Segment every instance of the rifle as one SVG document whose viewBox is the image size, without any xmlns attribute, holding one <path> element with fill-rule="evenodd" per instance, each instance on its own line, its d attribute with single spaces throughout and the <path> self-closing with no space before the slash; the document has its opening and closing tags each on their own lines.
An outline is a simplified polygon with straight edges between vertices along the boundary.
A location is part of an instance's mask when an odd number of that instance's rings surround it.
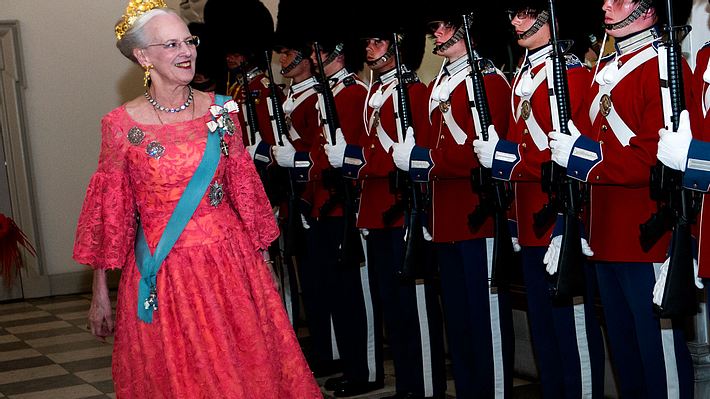
<svg viewBox="0 0 710 399">
<path fill-rule="evenodd" d="M 508 226 L 507 211 L 510 207 L 513 197 L 509 182 L 493 180 L 489 168 L 480 167 L 472 170 L 472 183 L 474 190 L 480 194 L 481 202 L 473 212 L 468 217 L 469 227 L 473 230 L 477 230 L 491 214 L 494 224 L 494 237 L 492 267 L 490 282 L 491 287 L 499 287 L 506 284 L 509 276 L 508 271 L 514 261 L 514 253 L 510 231 Z M 471 71 L 469 75 L 473 89 L 473 96 L 483 140 L 488 140 L 488 128 L 493 124 L 482 74 L 478 63 L 480 59 L 473 49 L 469 26 L 471 16 L 464 13 L 463 18 L 464 39 Z"/>
<path fill-rule="evenodd" d="M 256 136 L 257 134 L 261 136 L 256 109 L 256 105 L 249 86 L 249 81 L 246 62 L 243 62 L 239 67 L 242 78 L 242 89 L 244 97 L 244 109 L 247 132 L 247 136 L 249 145 L 253 145 L 256 141 Z"/>
<path fill-rule="evenodd" d="M 288 203 L 287 207 L 288 211 L 286 227 L 284 234 L 284 257 L 289 258 L 298 254 L 302 254 L 305 247 L 305 232 L 301 218 L 299 207 L 299 203 L 300 199 L 293 174 L 293 169 L 288 168 Z M 288 135 L 289 130 L 287 126 L 286 119 L 283 109 L 281 100 L 278 95 L 276 86 L 274 82 L 271 64 L 271 50 L 265 50 L 265 54 L 267 63 L 267 75 L 269 82 L 269 107 L 271 110 L 272 124 L 275 135 L 275 140 L 278 145 L 283 146 L 284 137 Z"/>
<path fill-rule="evenodd" d="M 550 202 L 539 212 L 534 215 L 535 228 L 544 231 L 560 212 L 562 216 L 562 235 L 558 266 L 551 292 L 553 298 L 565 300 L 584 296 L 586 290 L 584 268 L 585 257 L 581 247 L 580 215 L 586 196 L 582 183 L 566 176 L 566 170 L 554 162 L 550 161 L 542 165 L 542 181 L 543 189 L 550 197 Z M 554 0 L 549 0 L 551 41 L 552 51 L 550 56 L 552 63 L 552 86 L 550 105 L 553 117 L 556 109 L 557 118 L 553 118 L 553 127 L 561 133 L 570 135 L 568 123 L 571 118 L 571 110 L 565 54 L 557 33 L 556 7 Z"/>
<path fill-rule="evenodd" d="M 396 185 L 395 189 L 405 197 L 405 218 L 407 225 L 405 240 L 405 251 L 403 261 L 396 273 L 399 278 L 408 281 L 414 279 L 424 271 L 426 263 L 426 241 L 423 234 L 423 216 L 422 212 L 423 198 L 421 185 L 412 181 L 408 173 L 396 169 L 394 181 Z M 396 90 L 398 98 L 397 105 L 399 140 L 401 143 L 406 136 L 408 129 L 413 129 L 411 106 L 401 59 L 398 42 L 400 35 L 394 32 L 392 44 L 395 58 L 397 83 Z"/>
<path fill-rule="evenodd" d="M 669 263 L 661 306 L 654 305 L 654 309 L 661 318 L 670 318 L 695 315 L 699 311 L 694 280 L 692 241 L 690 226 L 695 220 L 701 199 L 698 195 L 682 187 L 682 172 L 673 170 L 659 162 L 652 168 L 650 181 L 652 197 L 660 203 L 659 211 L 646 222 L 640 226 L 642 247 L 647 250 L 666 232 L 670 221 L 672 225 L 672 234 L 669 252 Z M 661 44 L 667 52 L 667 75 L 665 80 L 661 79 L 661 90 L 668 92 L 669 96 L 663 96 L 664 110 L 670 109 L 671 113 L 664 115 L 667 126 L 672 125 L 674 131 L 678 129 L 679 115 L 685 108 L 685 102 L 682 69 L 682 55 L 677 31 L 687 28 L 674 26 L 672 0 L 667 0 L 667 39 Z"/>
<path fill-rule="evenodd" d="M 324 184 L 328 184 L 327 180 L 336 188 L 329 201 L 320 208 L 321 214 L 327 214 L 329 209 L 333 207 L 335 202 L 341 202 L 343 206 L 344 220 L 344 231 L 343 240 L 339 250 L 339 261 L 342 266 L 350 266 L 359 267 L 365 258 L 359 232 L 356 226 L 356 189 L 352 182 L 342 177 L 341 169 L 332 169 L 331 175 L 328 179 L 323 173 Z M 321 48 L 318 42 L 313 43 L 317 59 L 318 71 L 317 77 L 318 81 L 317 90 L 323 99 L 323 103 L 324 127 L 328 132 L 331 146 L 336 144 L 337 132 L 341 128 L 333 94 L 328 78 L 325 74 L 323 62 L 321 58 Z"/>
</svg>

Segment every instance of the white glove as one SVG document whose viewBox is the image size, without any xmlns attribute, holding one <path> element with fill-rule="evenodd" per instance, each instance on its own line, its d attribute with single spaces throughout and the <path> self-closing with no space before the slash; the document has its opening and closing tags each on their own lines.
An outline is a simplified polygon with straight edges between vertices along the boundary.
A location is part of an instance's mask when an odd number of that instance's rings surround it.
<svg viewBox="0 0 710 399">
<path fill-rule="evenodd" d="M 339 168 L 343 167 L 344 155 L 347 144 L 344 137 L 342 132 L 339 128 L 336 132 L 336 145 L 326 144 L 324 146 L 324 150 L 332 167 Z"/>
<path fill-rule="evenodd" d="M 664 165 L 676 170 L 685 171 L 687 162 L 687 155 L 692 139 L 692 133 L 690 127 L 689 112 L 685 110 L 681 112 L 677 133 L 665 128 L 659 129 L 659 134 L 660 138 L 658 146 L 657 157 Z"/>
<path fill-rule="evenodd" d="M 300 215 L 303 228 L 307 230 L 310 229 L 310 226 L 307 221 L 306 217 L 302 214 Z"/>
<path fill-rule="evenodd" d="M 661 307 L 667 276 L 670 259 L 671 258 L 667 258 L 661 266 L 659 274 L 656 282 L 653 289 L 653 303 Z M 699 267 L 696 259 L 693 259 L 694 271 L 695 282 L 695 286 L 699 289 L 703 289 L 704 285 L 702 281 L 698 276 L 698 271 Z"/>
<path fill-rule="evenodd" d="M 516 253 L 521 251 L 521 247 L 519 243 L 518 237 L 511 237 L 512 244 L 514 252 L 516 252 Z"/>
<path fill-rule="evenodd" d="M 552 238 L 547 251 L 544 256 L 543 262 L 546 266 L 546 270 L 550 275 L 554 275 L 558 269 L 559 257 L 561 250 L 562 235 L 559 235 Z M 593 256 L 594 253 L 585 238 L 581 238 L 581 245 L 582 253 L 586 256 Z"/>
<path fill-rule="evenodd" d="M 290 168 L 294 168 L 294 159 L 296 151 L 292 144 L 287 140 L 283 140 L 283 146 L 277 145 L 272 146 L 272 151 L 274 159 L 279 166 Z"/>
<path fill-rule="evenodd" d="M 556 131 L 549 132 L 549 137 L 551 140 L 549 144 L 551 151 L 551 157 L 554 162 L 561 166 L 566 168 L 575 142 L 581 135 L 581 133 L 571 119 L 568 121 L 568 127 L 570 135 L 563 134 Z"/>
<path fill-rule="evenodd" d="M 488 127 L 488 134 L 489 136 L 487 141 L 480 139 L 473 140 L 474 151 L 478 158 L 481 165 L 486 168 L 491 168 L 496 147 L 499 141 L 499 136 L 493 124 Z"/>
<path fill-rule="evenodd" d="M 410 165 L 411 152 L 415 145 L 414 133 L 411 125 L 407 130 L 404 142 L 400 143 L 394 143 L 392 146 L 393 152 L 392 156 L 395 164 L 400 170 L 405 171 L 409 171 Z"/>
<path fill-rule="evenodd" d="M 364 228 L 362 228 L 361 227 L 360 232 L 363 238 L 366 238 L 369 234 L 370 233 L 368 229 Z"/>
<path fill-rule="evenodd" d="M 247 146 L 246 148 L 248 152 L 252 159 L 253 160 L 254 159 L 256 150 L 258 146 L 261 142 L 262 141 L 260 136 L 261 135 L 257 134 L 255 136 L 255 140 L 254 144 Z"/>
<path fill-rule="evenodd" d="M 433 238 L 426 227 L 424 226 L 422 226 L 423 234 L 423 236 L 426 241 L 432 241 Z"/>
</svg>

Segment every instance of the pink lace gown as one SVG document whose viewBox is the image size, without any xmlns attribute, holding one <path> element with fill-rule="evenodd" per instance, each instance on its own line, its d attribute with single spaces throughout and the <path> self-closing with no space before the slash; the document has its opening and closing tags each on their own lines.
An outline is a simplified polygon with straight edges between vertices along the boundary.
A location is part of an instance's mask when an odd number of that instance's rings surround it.
<svg viewBox="0 0 710 399">
<path fill-rule="evenodd" d="M 224 199 L 214 207 L 206 195 L 157 274 L 158 307 L 151 325 L 137 319 L 137 291 L 140 276 L 135 262 L 134 243 L 138 212 L 152 253 L 173 210 L 201 159 L 206 143 L 209 113 L 192 121 L 168 126 L 140 124 L 132 120 L 123 107 L 118 107 L 102 119 L 102 145 L 98 169 L 91 179 L 78 223 L 73 259 L 80 263 L 103 269 L 123 268 L 118 294 L 113 362 L 113 376 L 117 398 L 248 398 L 299 399 L 322 398 L 321 393 L 305 361 L 267 267 L 257 250 L 266 248 L 278 235 L 274 217 L 251 159 L 241 142 L 241 132 L 225 137 L 229 145 L 229 157 L 222 156 L 213 181 L 223 185 Z M 159 142 L 166 150 L 158 160 L 146 154 L 146 147 L 152 141 Z M 139 127 L 146 135 L 141 143 L 133 146 L 126 136 L 132 127 Z"/>
</svg>

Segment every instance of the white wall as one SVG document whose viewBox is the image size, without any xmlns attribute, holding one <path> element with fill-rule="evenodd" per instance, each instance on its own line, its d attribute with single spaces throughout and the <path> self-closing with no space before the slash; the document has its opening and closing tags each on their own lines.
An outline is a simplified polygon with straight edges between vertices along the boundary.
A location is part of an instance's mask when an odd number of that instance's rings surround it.
<svg viewBox="0 0 710 399">
<path fill-rule="evenodd" d="M 125 8 L 126 0 L 0 0 L 0 20 L 19 19 L 27 80 L 25 96 L 28 115 L 31 165 L 34 174 L 44 263 L 49 275 L 85 270 L 70 259 L 76 222 L 89 178 L 95 168 L 99 149 L 99 122 L 102 115 L 129 99 L 142 93 L 142 76 L 140 70 L 122 57 L 115 48 L 113 26 Z M 710 38 L 706 1 L 696 0 L 694 23 L 694 50 Z M 441 61 L 428 51 L 421 73 L 423 80 L 428 81 L 438 70 Z M 264 0 L 265 3 L 275 16 L 278 0 Z M 178 0 L 168 0 L 169 5 L 177 9 Z"/>
</svg>

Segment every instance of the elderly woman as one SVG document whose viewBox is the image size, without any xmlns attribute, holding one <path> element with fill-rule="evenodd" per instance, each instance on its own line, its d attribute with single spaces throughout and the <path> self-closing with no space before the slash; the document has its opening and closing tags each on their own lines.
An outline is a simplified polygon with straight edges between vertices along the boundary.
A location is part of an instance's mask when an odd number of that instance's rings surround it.
<svg viewBox="0 0 710 399">
<path fill-rule="evenodd" d="M 253 163 L 241 143 L 235 103 L 194 90 L 188 84 L 193 79 L 198 38 L 192 36 L 179 16 L 165 8 L 163 0 L 131 0 L 123 19 L 116 25 L 117 46 L 124 55 L 145 69 L 146 93 L 113 110 L 102 119 L 102 144 L 98 168 L 91 180 L 79 220 L 74 251 L 75 260 L 94 268 L 93 295 L 89 318 L 91 333 L 104 340 L 115 328 L 106 283 L 106 269 L 122 268 L 117 307 L 112 373 L 118 398 L 317 398 L 322 396 L 306 363 L 276 291 L 263 253 L 279 233 Z"/>
</svg>

